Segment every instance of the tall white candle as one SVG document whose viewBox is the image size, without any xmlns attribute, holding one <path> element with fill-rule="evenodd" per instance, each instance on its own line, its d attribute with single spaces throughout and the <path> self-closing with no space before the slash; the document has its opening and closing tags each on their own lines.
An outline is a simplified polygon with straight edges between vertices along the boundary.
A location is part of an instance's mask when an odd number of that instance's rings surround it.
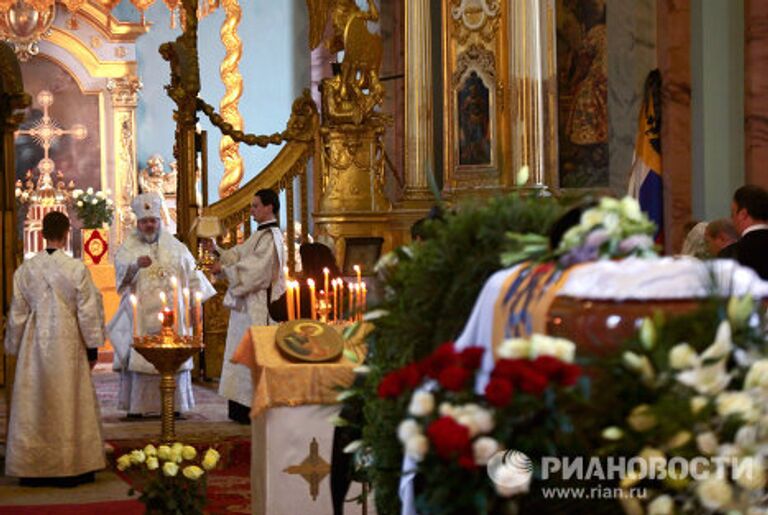
<svg viewBox="0 0 768 515">
<path fill-rule="evenodd" d="M 192 306 L 190 302 L 190 291 L 188 287 L 184 287 L 182 290 L 183 298 L 183 305 L 180 311 L 184 313 L 184 325 L 190 335 L 191 335 L 193 330 L 192 319 Z"/>
<path fill-rule="evenodd" d="M 200 291 L 196 291 L 194 295 L 195 301 L 195 318 L 196 336 L 198 336 L 202 339 L 202 294 Z"/>
<path fill-rule="evenodd" d="M 181 315 L 180 317 L 181 310 L 179 306 L 179 300 L 178 287 L 179 283 L 176 276 L 172 276 L 170 279 L 173 290 L 173 301 L 172 310 L 175 314 L 176 330 L 178 334 L 183 334 L 183 329 L 181 323 Z"/>
<path fill-rule="evenodd" d="M 138 335 L 138 326 L 137 303 L 137 298 L 134 294 L 130 294 L 130 302 L 132 306 L 133 324 L 133 336 L 135 339 Z"/>
</svg>

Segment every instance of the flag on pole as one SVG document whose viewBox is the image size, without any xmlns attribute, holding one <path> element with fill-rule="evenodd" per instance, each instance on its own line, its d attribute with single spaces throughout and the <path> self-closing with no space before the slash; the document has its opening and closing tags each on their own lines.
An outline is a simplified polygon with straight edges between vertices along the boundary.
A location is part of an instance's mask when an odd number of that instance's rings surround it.
<svg viewBox="0 0 768 515">
<path fill-rule="evenodd" d="M 657 226 L 655 237 L 657 243 L 663 244 L 663 191 L 661 161 L 661 142 L 660 138 L 661 122 L 661 76 L 658 69 L 653 69 L 645 80 L 643 101 L 640 110 L 638 122 L 638 130 L 629 183 L 629 194 L 638 200 L 641 208 Z"/>
</svg>

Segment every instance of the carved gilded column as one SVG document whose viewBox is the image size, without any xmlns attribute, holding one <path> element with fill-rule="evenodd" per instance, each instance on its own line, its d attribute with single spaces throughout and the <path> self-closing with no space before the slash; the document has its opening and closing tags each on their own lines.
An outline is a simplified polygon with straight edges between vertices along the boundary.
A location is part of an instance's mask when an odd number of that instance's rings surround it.
<svg viewBox="0 0 768 515">
<path fill-rule="evenodd" d="M 744 6 L 745 36 L 744 40 L 745 50 L 745 135 L 746 147 L 745 162 L 746 182 L 768 188 L 768 176 L 765 172 L 765 164 L 768 159 L 768 0 L 746 0 Z"/>
<path fill-rule="evenodd" d="M 226 54 L 220 66 L 221 79 L 226 89 L 225 94 L 220 103 L 220 112 L 225 121 L 238 131 L 243 129 L 243 119 L 239 111 L 238 106 L 243 89 L 243 79 L 239 69 L 239 64 L 242 54 L 243 43 L 238 36 L 237 29 L 242 16 L 242 12 L 238 0 L 225 0 L 221 3 L 226 15 L 220 31 L 221 40 L 225 48 Z M 222 136 L 219 148 L 220 157 L 224 167 L 224 172 L 219 185 L 219 194 L 222 199 L 238 189 L 243 177 L 243 161 L 239 151 L 239 144 L 228 136 Z"/>
<path fill-rule="evenodd" d="M 410 0 L 405 3 L 405 86 L 406 90 L 405 111 L 405 202 L 422 201 L 433 202 L 433 197 L 428 187 L 427 173 L 434 173 L 433 109 L 432 64 L 431 47 L 430 0 Z"/>
<path fill-rule="evenodd" d="M 554 0 L 519 0 L 510 3 L 511 9 L 509 17 L 509 40 L 515 42 L 515 49 L 509 54 L 509 78 L 511 85 L 511 127 L 512 147 L 510 169 L 514 173 L 524 165 L 529 166 L 530 172 L 529 186 L 538 187 L 544 186 L 557 187 L 557 99 L 555 29 L 555 11 Z"/>
<path fill-rule="evenodd" d="M 132 199 L 137 193 L 136 132 L 136 108 L 138 100 L 138 93 L 142 86 L 140 79 L 132 74 L 118 79 L 110 79 L 107 83 L 107 89 L 111 95 L 113 118 L 113 123 L 114 176 L 115 217 L 111 237 L 110 249 L 116 249 L 124 239 L 127 232 L 131 230 L 135 221 L 130 205 Z"/>
</svg>

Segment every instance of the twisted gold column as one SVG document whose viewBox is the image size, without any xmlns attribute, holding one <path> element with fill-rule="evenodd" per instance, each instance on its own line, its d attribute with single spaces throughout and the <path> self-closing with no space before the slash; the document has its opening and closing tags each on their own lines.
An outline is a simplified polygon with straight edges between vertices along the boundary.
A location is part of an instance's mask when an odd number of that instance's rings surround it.
<svg viewBox="0 0 768 515">
<path fill-rule="evenodd" d="M 174 402 L 176 385 L 174 373 L 165 371 L 161 376 L 160 388 L 161 390 L 162 412 L 161 427 L 161 440 L 164 442 L 172 442 L 176 439 L 175 432 L 174 407 Z"/>
<path fill-rule="evenodd" d="M 226 89 L 225 94 L 220 103 L 221 116 L 236 130 L 243 130 L 243 120 L 238 108 L 239 100 L 242 94 L 242 76 L 239 71 L 239 64 L 242 54 L 242 43 L 236 32 L 242 16 L 242 12 L 237 0 L 223 0 L 222 4 L 226 16 L 220 31 L 221 39 L 226 51 L 226 55 L 220 66 L 220 75 Z M 222 136 L 219 148 L 220 157 L 224 166 L 224 172 L 219 185 L 219 193 L 222 198 L 227 196 L 237 190 L 243 177 L 243 163 L 239 151 L 239 144 L 227 136 Z"/>
</svg>

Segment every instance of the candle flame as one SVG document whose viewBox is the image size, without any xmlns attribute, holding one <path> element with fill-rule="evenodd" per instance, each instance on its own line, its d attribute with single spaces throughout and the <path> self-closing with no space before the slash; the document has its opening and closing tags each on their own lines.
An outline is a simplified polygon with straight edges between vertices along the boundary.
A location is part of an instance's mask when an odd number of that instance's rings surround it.
<svg viewBox="0 0 768 515">
<path fill-rule="evenodd" d="M 190 293 L 190 289 L 188 287 L 184 287 L 182 290 L 183 294 L 185 297 L 189 297 Z"/>
<path fill-rule="evenodd" d="M 167 297 L 165 293 L 166 292 L 161 291 L 159 294 L 160 299 L 162 303 L 166 303 L 167 301 Z"/>
<path fill-rule="evenodd" d="M 361 270 L 359 265 L 355 265 L 354 264 L 353 269 L 356 273 L 360 273 Z"/>
<path fill-rule="evenodd" d="M 161 323 L 164 322 L 164 315 L 161 311 L 161 313 L 158 313 L 158 319 Z"/>
<path fill-rule="evenodd" d="M 129 298 L 132 305 L 135 307 L 137 306 L 137 299 L 136 295 L 132 294 L 131 294 Z"/>
<path fill-rule="evenodd" d="M 311 278 L 307 280 L 307 283 L 310 288 L 314 288 L 315 287 L 315 283 L 313 279 L 311 279 Z"/>
<path fill-rule="evenodd" d="M 202 292 L 198 291 L 196 291 L 194 295 L 196 301 L 201 301 L 202 299 Z"/>
<path fill-rule="evenodd" d="M 170 281 L 173 287 L 175 288 L 178 284 L 178 280 L 176 276 L 171 276 Z"/>
</svg>

